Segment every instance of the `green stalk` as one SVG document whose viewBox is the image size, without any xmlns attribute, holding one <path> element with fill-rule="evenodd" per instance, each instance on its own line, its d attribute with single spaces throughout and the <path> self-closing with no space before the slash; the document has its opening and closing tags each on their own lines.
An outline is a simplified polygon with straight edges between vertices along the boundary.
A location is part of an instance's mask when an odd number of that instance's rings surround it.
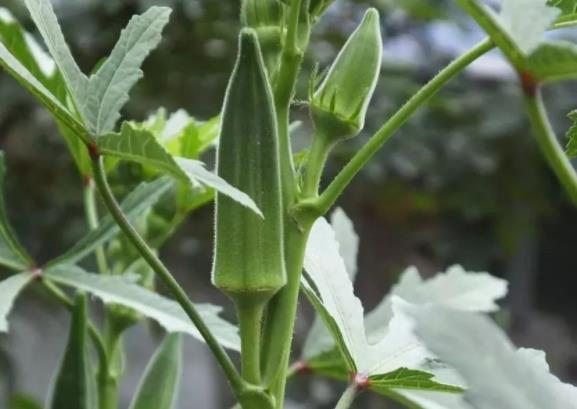
<svg viewBox="0 0 577 409">
<path fill-rule="evenodd" d="M 573 204 L 577 206 L 577 174 L 575 170 L 560 144 L 552 127 L 545 107 L 543 103 L 541 92 L 539 86 L 531 93 L 525 93 L 525 103 L 528 115 L 530 119 L 534 133 L 541 149 L 549 165 L 555 173 L 569 196 Z"/>
<path fill-rule="evenodd" d="M 95 197 L 95 186 L 93 178 L 88 178 L 85 184 L 84 191 L 84 207 L 88 226 L 90 230 L 95 230 L 99 224 L 99 220 Z M 110 272 L 104 250 L 102 246 L 98 246 L 95 251 L 96 258 L 98 269 L 101 274 L 107 274 Z"/>
<path fill-rule="evenodd" d="M 313 198 L 318 196 L 318 192 L 324 168 L 331 150 L 335 143 L 327 136 L 316 133 L 313 137 L 313 142 L 309 156 L 302 194 L 306 198 Z"/>
<path fill-rule="evenodd" d="M 109 212 L 144 259 L 167 287 L 196 327 L 217 360 L 230 383 L 233 391 L 239 397 L 245 385 L 232 361 L 206 325 L 184 290 L 178 283 L 154 252 L 139 234 L 126 217 L 113 195 L 108 184 L 103 167 L 101 155 L 94 155 L 92 165 L 96 185 Z"/>
<path fill-rule="evenodd" d="M 336 177 L 318 199 L 304 202 L 303 205 L 314 208 L 319 216 L 324 214 L 328 211 L 350 183 L 354 177 L 401 126 L 405 124 L 418 109 L 433 96 L 450 80 L 465 69 L 471 63 L 494 47 L 493 43 L 488 39 L 483 41 L 455 60 L 441 71 L 428 83 L 423 87 L 387 121 L 355 155 Z"/>
<path fill-rule="evenodd" d="M 349 409 L 352 405 L 356 397 L 358 396 L 359 390 L 357 385 L 353 383 L 349 385 L 342 395 L 334 409 Z"/>
<path fill-rule="evenodd" d="M 244 380 L 254 385 L 260 385 L 262 380 L 260 363 L 262 322 L 265 304 L 260 302 L 256 302 L 250 305 L 237 304 L 237 309 L 239 317 L 241 342 L 241 360 L 242 376 Z"/>
</svg>

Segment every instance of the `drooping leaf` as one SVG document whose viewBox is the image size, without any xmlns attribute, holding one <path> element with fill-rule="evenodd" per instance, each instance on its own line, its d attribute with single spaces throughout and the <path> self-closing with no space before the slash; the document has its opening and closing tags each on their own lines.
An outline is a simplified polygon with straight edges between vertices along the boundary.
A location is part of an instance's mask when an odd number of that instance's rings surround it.
<svg viewBox="0 0 577 409">
<path fill-rule="evenodd" d="M 81 71 L 73 57 L 64 37 L 59 24 L 50 0 L 25 0 L 25 3 L 34 21 L 44 40 L 49 51 L 65 81 L 71 97 L 82 116 L 83 112 L 83 106 L 86 96 L 88 78 Z"/>
<path fill-rule="evenodd" d="M 75 288 L 79 290 L 88 292 L 103 300 L 103 302 L 117 304 L 130 308 L 156 321 L 169 332 L 179 332 L 186 333 L 202 341 L 202 337 L 178 303 L 134 284 L 119 276 L 106 276 L 90 274 L 75 266 L 59 265 L 46 270 L 45 274 L 51 279 L 63 285 Z M 197 309 L 210 329 L 222 345 L 232 350 L 240 350 L 240 341 L 237 328 L 218 316 L 223 308 L 208 304 L 196 304 Z"/>
<path fill-rule="evenodd" d="M 53 260 L 48 263 L 48 267 L 54 266 L 60 264 L 75 264 L 91 254 L 94 250 L 114 237 L 119 233 L 120 229 L 111 216 L 107 214 L 100 222 L 98 228 L 91 231 L 64 254 Z M 151 207 L 173 186 L 173 181 L 166 177 L 162 177 L 151 182 L 145 182 L 136 187 L 121 203 L 121 208 L 129 220 L 133 220 L 142 214 L 142 212 Z"/>
<path fill-rule="evenodd" d="M 32 273 L 21 273 L 16 275 L 11 276 L 0 282 L 0 333 L 4 332 L 8 332 L 9 326 L 7 319 L 7 317 L 11 311 L 15 300 L 22 291 L 33 279 Z"/>
<path fill-rule="evenodd" d="M 11 54 L 4 44 L 0 42 L 0 65 L 25 88 L 37 98 L 52 114 L 55 117 L 62 122 L 79 137 L 85 142 L 90 142 L 90 136 L 84 127 L 69 109 L 62 104 L 55 95 L 48 90 L 15 56 Z"/>
<path fill-rule="evenodd" d="M 24 248 L 19 242 L 14 231 L 9 223 L 4 201 L 4 184 L 6 171 L 4 157 L 4 153 L 0 150 L 0 265 L 7 267 L 16 271 L 21 271 L 29 268 L 33 265 L 33 261 Z"/>
<path fill-rule="evenodd" d="M 542 43 L 528 58 L 527 63 L 527 67 L 536 79 L 540 81 L 554 81 L 577 78 L 577 45 L 568 42 L 557 41 Z"/>
<path fill-rule="evenodd" d="M 218 176 L 206 170 L 203 163 L 195 160 L 175 157 L 169 154 L 149 131 L 141 129 L 135 129 L 130 123 L 124 123 L 119 134 L 109 134 L 98 138 L 98 147 L 103 154 L 108 155 L 154 167 L 177 178 L 182 181 L 195 185 L 199 183 L 211 187 L 261 215 L 261 212 L 250 197 L 229 184 Z"/>
<path fill-rule="evenodd" d="M 133 17 L 122 32 L 118 41 L 111 54 L 97 71 L 89 80 L 87 88 L 87 97 L 85 111 L 86 120 L 90 130 L 97 136 L 103 135 L 113 130 L 120 115 L 120 110 L 128 100 L 128 93 L 143 74 L 140 68 L 144 60 L 160 41 L 162 31 L 168 21 L 171 10 L 165 7 L 152 7 L 142 15 Z"/>
<path fill-rule="evenodd" d="M 396 295 L 404 300 L 413 304 L 426 304 L 441 305 L 459 310 L 485 312 L 492 312 L 498 309 L 497 300 L 503 298 L 507 292 L 507 281 L 491 276 L 487 273 L 476 273 L 466 272 L 461 266 L 452 266 L 444 273 L 438 274 L 427 280 L 422 279 L 416 268 L 409 268 L 402 275 L 399 283 L 394 286 L 391 291 L 366 317 L 366 328 L 370 340 L 375 341 L 382 338 L 386 334 L 388 325 L 393 316 L 392 300 Z"/>
<path fill-rule="evenodd" d="M 478 314 L 430 306 L 414 306 L 401 302 L 400 309 L 414 320 L 416 333 L 433 353 L 460 373 L 468 387 L 465 393 L 466 400 L 476 409 L 568 409 L 573 408 L 577 399 L 577 388 L 563 383 L 550 373 L 542 358 L 522 350 L 517 351 L 502 330 L 488 318 Z"/>
<path fill-rule="evenodd" d="M 79 295 L 76 300 L 69 335 L 68 342 L 60 368 L 56 376 L 50 409 L 96 409 L 92 386 L 95 381 L 93 367 L 90 362 L 87 323 L 87 301 L 85 295 Z"/>
<path fill-rule="evenodd" d="M 182 338 L 180 334 L 169 334 L 162 343 L 148 365 L 143 376 L 139 387 L 130 406 L 130 409 L 173 409 L 180 384 L 180 379 L 182 367 Z"/>
<path fill-rule="evenodd" d="M 404 367 L 415 368 L 428 357 L 426 351 L 411 333 L 409 322 L 400 315 L 395 315 L 389 324 L 387 334 L 376 343 L 370 343 L 366 337 L 362 304 L 354 294 L 352 283 L 345 268 L 343 260 L 338 251 L 338 244 L 335 239 L 334 232 L 326 220 L 321 218 L 313 226 L 306 251 L 304 265 L 311 283 L 304 285 L 311 300 L 332 333 L 344 356 L 349 355 L 352 360 L 352 371 L 368 376 L 385 374 Z"/>
</svg>

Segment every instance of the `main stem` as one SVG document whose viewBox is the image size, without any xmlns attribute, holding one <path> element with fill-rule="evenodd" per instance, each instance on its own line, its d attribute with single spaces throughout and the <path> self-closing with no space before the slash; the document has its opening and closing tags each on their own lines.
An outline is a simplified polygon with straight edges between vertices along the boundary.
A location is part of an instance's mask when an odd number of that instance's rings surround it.
<svg viewBox="0 0 577 409">
<path fill-rule="evenodd" d="M 542 151 L 548 163 L 555 173 L 569 196 L 573 204 L 577 206 L 577 174 L 575 170 L 560 144 L 552 127 L 545 107 L 543 101 L 540 88 L 536 87 L 533 92 L 525 93 L 525 103 L 528 115 L 532 124 L 534 133 Z"/>
<path fill-rule="evenodd" d="M 95 197 L 95 186 L 93 178 L 87 178 L 84 190 L 84 204 L 87 223 L 90 230 L 95 230 L 99 225 L 99 220 Z M 109 270 L 107 260 L 102 246 L 98 246 L 95 251 L 97 264 L 100 274 L 108 274 Z"/>
<path fill-rule="evenodd" d="M 103 199 L 105 205 L 116 222 L 144 259 L 163 282 L 194 324 L 217 360 L 230 383 L 233 390 L 238 397 L 244 385 L 241 377 L 230 358 L 208 328 L 184 290 L 178 283 L 154 252 L 139 234 L 126 217 L 113 195 L 108 184 L 103 167 L 101 155 L 93 155 L 92 166 L 96 185 Z"/>
</svg>

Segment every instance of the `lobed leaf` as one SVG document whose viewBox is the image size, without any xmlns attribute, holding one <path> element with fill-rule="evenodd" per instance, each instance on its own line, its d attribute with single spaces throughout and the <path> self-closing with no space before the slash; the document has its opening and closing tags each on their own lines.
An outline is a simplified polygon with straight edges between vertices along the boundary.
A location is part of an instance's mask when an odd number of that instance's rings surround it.
<svg viewBox="0 0 577 409">
<path fill-rule="evenodd" d="M 0 150 L 0 265 L 1 265 L 16 271 L 20 271 L 28 269 L 34 264 L 32 259 L 24 248 L 19 242 L 8 220 L 4 199 L 4 187 L 6 170 L 5 166 L 4 153 Z"/>
<path fill-rule="evenodd" d="M 180 332 L 188 334 L 199 340 L 203 341 L 202 337 L 178 303 L 141 287 L 128 281 L 120 276 L 105 276 L 88 273 L 76 266 L 59 265 L 46 270 L 46 276 L 56 282 L 66 286 L 89 292 L 107 304 L 118 304 L 132 309 L 156 321 L 169 332 Z M 237 328 L 233 325 L 218 316 L 223 308 L 208 304 L 197 304 L 196 307 L 205 322 L 222 345 L 232 350 L 240 350 L 240 341 Z"/>
<path fill-rule="evenodd" d="M 450 385 L 440 384 L 434 380 L 434 374 L 422 371 L 405 368 L 398 368 L 400 369 L 385 374 L 373 376 L 369 378 L 371 389 L 378 392 L 384 390 L 386 391 L 392 388 L 424 390 L 458 393 L 463 391 L 461 388 Z"/>
<path fill-rule="evenodd" d="M 130 123 L 124 123 L 119 134 L 110 134 L 100 137 L 97 142 L 100 150 L 103 154 L 138 163 L 156 168 L 194 186 L 200 183 L 216 190 L 252 210 L 257 214 L 263 215 L 250 197 L 229 184 L 221 178 L 205 169 L 204 164 L 198 161 L 184 158 L 172 157 L 149 131 L 142 129 L 135 129 Z"/>
<path fill-rule="evenodd" d="M 110 55 L 98 70 L 89 80 L 87 85 L 86 104 L 84 109 L 87 125 L 94 135 L 99 136 L 112 132 L 120 115 L 120 110 L 129 99 L 129 92 L 143 74 L 140 68 L 143 62 L 152 50 L 156 48 L 161 39 L 161 33 L 168 21 L 171 10 L 165 7 L 151 7 L 148 11 L 141 15 L 133 17 L 122 32 L 118 41 Z"/>
<path fill-rule="evenodd" d="M 173 409 L 177 396 L 179 387 L 182 368 L 182 338 L 180 334 L 169 334 L 158 348 L 155 354 L 149 363 L 142 378 L 141 382 L 130 406 L 130 409 Z"/>
<path fill-rule="evenodd" d="M 517 351 L 502 330 L 487 317 L 473 313 L 453 310 L 436 306 L 414 306 L 400 302 L 400 308 L 414 320 L 415 332 L 433 353 L 460 373 L 466 383 L 465 399 L 476 409 L 572 409 L 577 399 L 577 388 L 563 383 L 550 373 L 542 354 L 523 350 Z"/>
<path fill-rule="evenodd" d="M 33 279 L 32 273 L 21 273 L 16 275 L 11 276 L 0 282 L 0 333 L 4 332 L 8 332 L 9 328 L 7 317 L 11 311 L 14 303 L 18 296 L 23 290 Z"/>
<path fill-rule="evenodd" d="M 64 254 L 48 263 L 46 267 L 51 267 L 62 264 L 74 264 L 80 261 L 89 255 L 98 247 L 114 238 L 120 231 L 120 229 L 111 216 L 107 214 L 100 222 L 98 228 L 91 231 Z M 136 187 L 121 203 L 121 208 L 127 217 L 131 221 L 140 216 L 142 212 L 153 206 L 164 194 L 168 192 L 173 185 L 173 181 L 166 177 L 162 177 L 151 182 L 145 182 Z"/>
</svg>

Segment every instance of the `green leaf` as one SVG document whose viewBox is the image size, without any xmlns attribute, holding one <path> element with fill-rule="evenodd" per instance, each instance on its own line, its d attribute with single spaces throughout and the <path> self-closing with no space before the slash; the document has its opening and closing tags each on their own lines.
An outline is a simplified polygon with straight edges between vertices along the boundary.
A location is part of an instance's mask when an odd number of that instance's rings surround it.
<svg viewBox="0 0 577 409">
<path fill-rule="evenodd" d="M 557 41 L 555 42 L 547 42 L 542 44 L 528 57 L 527 66 L 530 71 L 536 79 L 542 82 L 549 81 L 554 81 L 577 78 L 577 45 L 567 42 Z"/>
<path fill-rule="evenodd" d="M 168 21 L 171 10 L 165 7 L 152 7 L 145 13 L 139 16 L 134 16 L 122 32 L 118 41 L 111 54 L 105 62 L 89 80 L 85 113 L 86 119 L 90 130 L 97 136 L 105 134 L 112 131 L 120 115 L 119 111 L 129 99 L 128 93 L 143 74 L 140 68 L 143 62 L 150 52 L 157 46 L 161 39 L 161 33 Z"/>
<path fill-rule="evenodd" d="M 102 154 L 107 155 L 153 167 L 171 175 L 184 182 L 190 183 L 194 186 L 200 183 L 212 188 L 253 210 L 256 214 L 263 215 L 250 197 L 229 184 L 221 178 L 205 169 L 204 164 L 198 161 L 184 158 L 172 157 L 148 130 L 136 129 L 129 123 L 124 123 L 119 134 L 114 133 L 100 137 L 97 142 Z"/>
<path fill-rule="evenodd" d="M 173 409 L 177 397 L 182 367 L 182 338 L 180 334 L 172 334 L 167 336 L 160 346 L 148 365 L 137 392 L 130 406 L 130 409 Z"/>
<path fill-rule="evenodd" d="M 574 407 L 577 397 L 577 387 L 563 383 L 550 373 L 542 352 L 531 350 L 516 350 L 502 329 L 487 317 L 479 314 L 453 310 L 443 307 L 415 306 L 405 303 L 399 303 L 400 309 L 414 321 L 415 331 L 430 350 L 460 374 L 467 386 L 464 397 L 475 409 L 565 409 Z"/>
<path fill-rule="evenodd" d="M 8 332 L 9 326 L 7 319 L 7 317 L 11 311 L 15 300 L 22 291 L 33 279 L 32 273 L 21 273 L 9 277 L 0 283 L 0 333 L 4 332 Z"/>
<path fill-rule="evenodd" d="M 14 395 L 10 397 L 9 404 L 9 409 L 42 409 L 42 405 L 38 403 L 35 399 L 24 395 Z"/>
<path fill-rule="evenodd" d="M 89 292 L 102 300 L 107 304 L 118 304 L 132 309 L 156 321 L 169 332 L 181 332 L 186 333 L 199 340 L 204 340 L 178 303 L 134 284 L 121 276 L 105 276 L 90 274 L 75 266 L 59 265 L 46 270 L 46 276 L 58 283 L 84 291 Z M 240 350 L 240 341 L 237 328 L 218 316 L 223 308 L 208 304 L 199 304 L 195 306 L 204 320 L 222 345 L 232 350 Z"/>
<path fill-rule="evenodd" d="M 398 368 L 400 369 L 384 374 L 370 377 L 370 389 L 378 392 L 380 390 L 387 390 L 393 388 L 427 390 L 448 392 L 459 393 L 463 391 L 461 388 L 450 385 L 445 385 L 437 382 L 433 379 L 434 375 L 430 373 L 418 370 L 414 370 L 406 368 Z"/>
<path fill-rule="evenodd" d="M 565 15 L 573 14 L 577 12 L 577 0 L 548 0 L 547 3 L 549 5 L 554 6 L 560 9 L 561 9 L 563 17 Z"/>
<path fill-rule="evenodd" d="M 91 231 L 64 254 L 48 263 L 47 267 L 51 267 L 60 264 L 74 264 L 80 261 L 89 255 L 98 247 L 114 238 L 120 231 L 118 226 L 109 214 L 100 221 L 98 228 Z M 162 196 L 170 190 L 174 183 L 170 178 L 163 177 L 151 182 L 145 182 L 136 187 L 121 203 L 121 207 L 125 215 L 132 221 L 141 215 L 146 210 L 153 206 Z"/>
<path fill-rule="evenodd" d="M 55 14 L 50 0 L 25 0 L 25 3 L 35 23 L 43 38 L 50 53 L 63 77 L 69 91 L 72 99 L 82 115 L 82 105 L 85 100 L 88 82 L 88 78 L 81 71 L 75 61 L 65 40 Z"/>
<path fill-rule="evenodd" d="M 52 93 L 37 79 L 34 76 L 6 47 L 3 43 L 0 43 L 0 65 L 25 88 L 37 98 L 52 114 L 56 118 L 61 121 L 86 143 L 90 142 L 90 136 L 84 127 L 68 109 L 60 102 L 56 96 Z"/>
<path fill-rule="evenodd" d="M 96 409 L 94 399 L 92 386 L 95 380 L 92 371 L 93 368 L 90 360 L 88 344 L 87 315 L 87 303 L 85 295 L 79 295 L 76 300 L 69 335 L 68 342 L 62 362 L 54 384 L 55 385 L 50 407 L 53 409 Z"/>
<path fill-rule="evenodd" d="M 6 170 L 5 166 L 4 153 L 0 150 L 0 264 L 16 271 L 21 271 L 30 268 L 34 263 L 26 251 L 16 238 L 16 235 L 9 223 L 3 195 Z"/>
<path fill-rule="evenodd" d="M 573 158 L 577 156 L 577 109 L 568 114 L 568 118 L 573 122 L 566 134 L 567 142 L 566 151 L 567 155 Z"/>
</svg>

